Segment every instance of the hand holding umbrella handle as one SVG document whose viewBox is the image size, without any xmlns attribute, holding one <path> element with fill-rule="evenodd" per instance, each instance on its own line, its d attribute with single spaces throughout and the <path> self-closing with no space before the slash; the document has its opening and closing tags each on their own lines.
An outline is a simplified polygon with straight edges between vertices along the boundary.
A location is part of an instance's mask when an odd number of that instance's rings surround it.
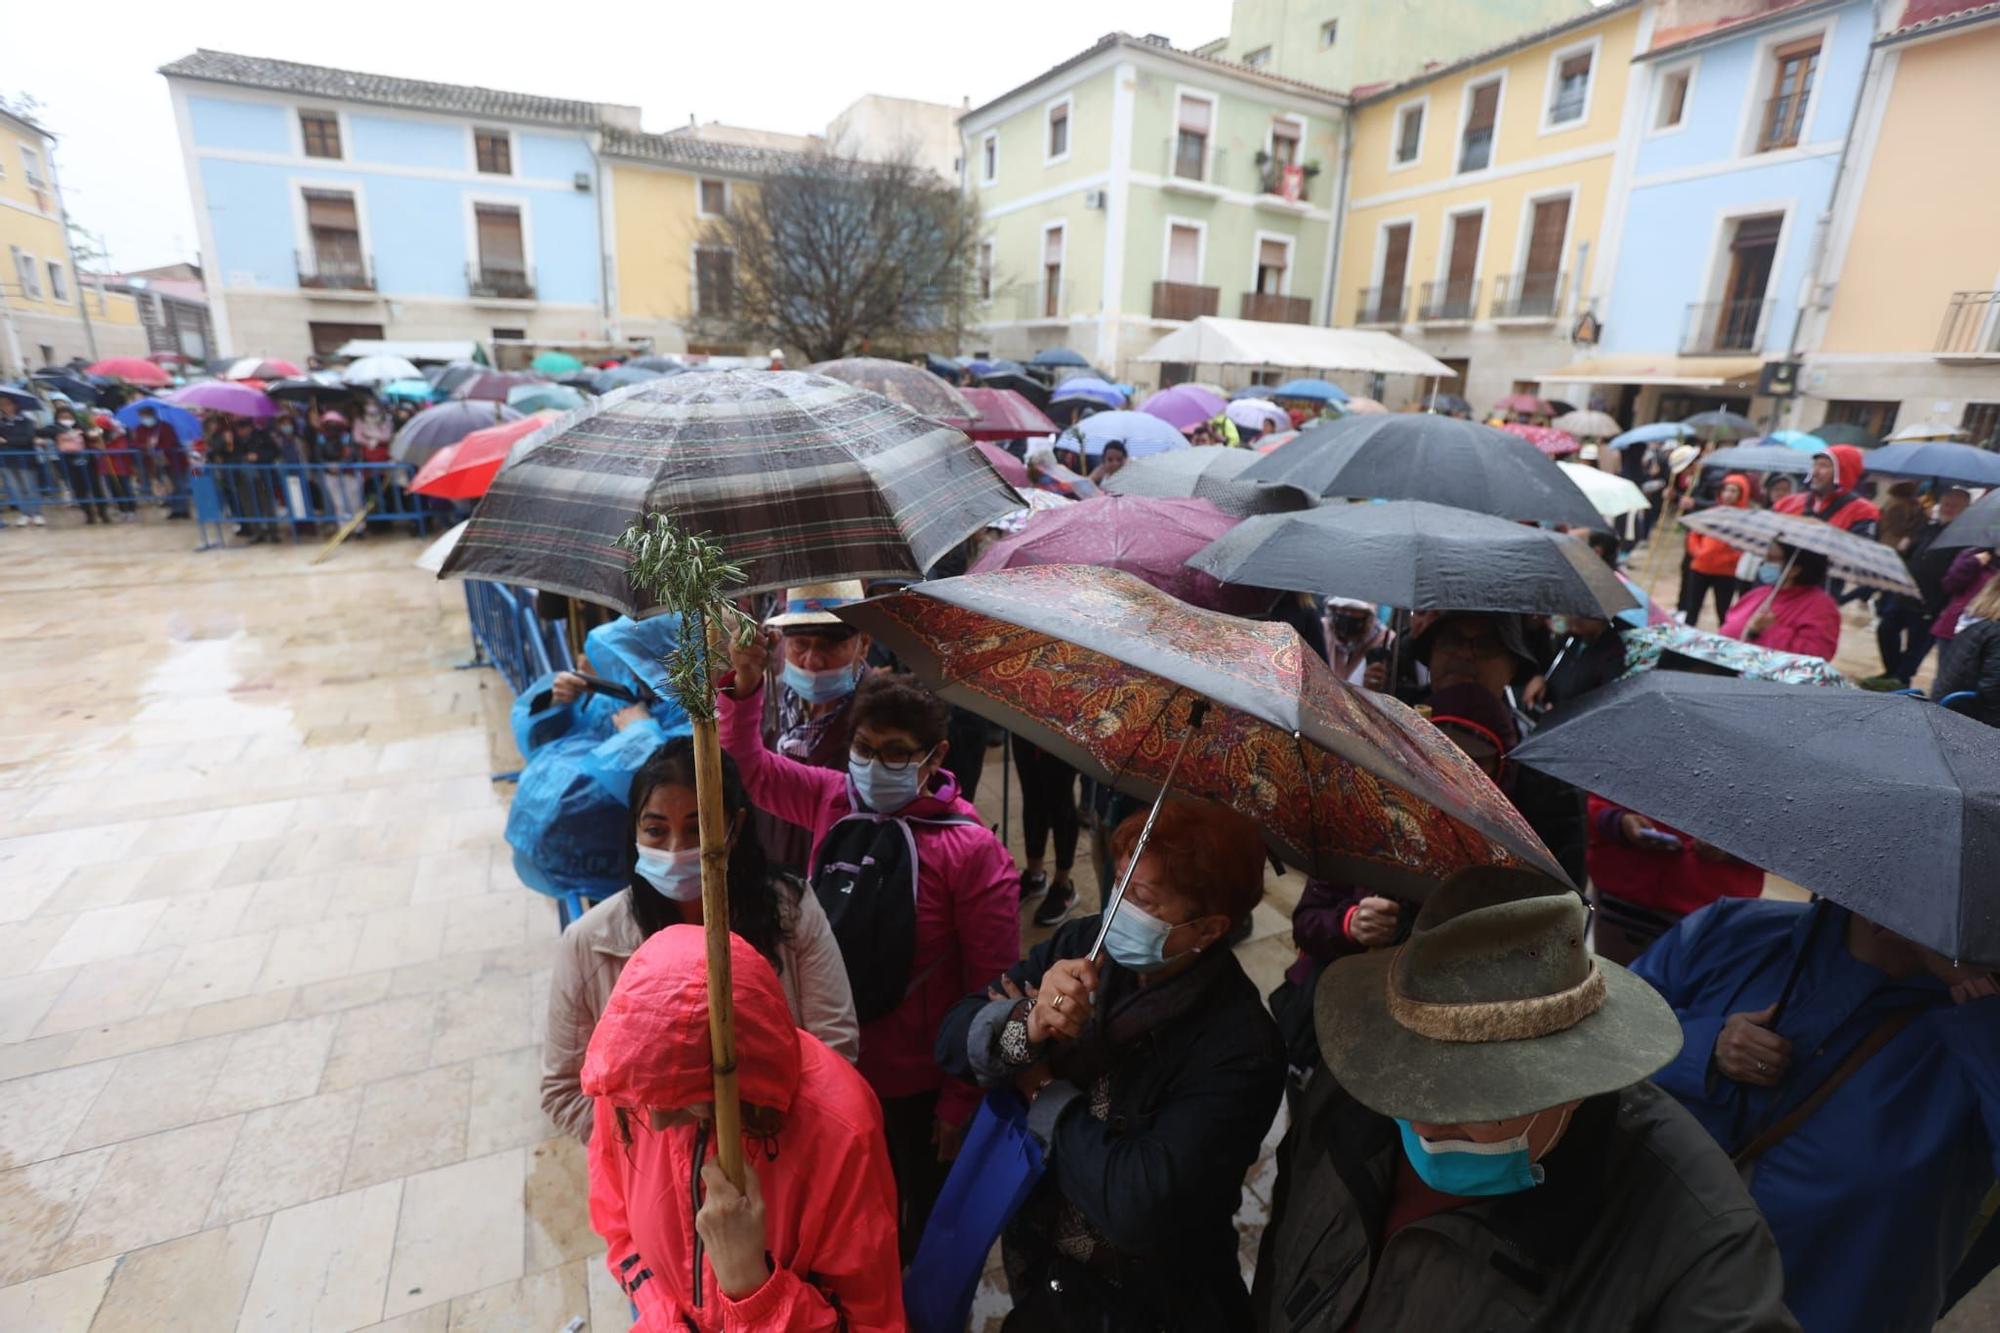
<svg viewBox="0 0 2000 1333">
<path fill-rule="evenodd" d="M 1093 965 L 1099 960 L 1110 925 L 1125 894 L 1132 874 L 1137 865 L 1188 745 L 1200 728 L 1210 705 L 1206 698 L 1195 698 L 1190 705 L 1187 729 L 1156 795 L 1124 871 L 1115 887 L 1110 901 L 1104 906 L 1098 932 L 1086 957 Z"/>
</svg>

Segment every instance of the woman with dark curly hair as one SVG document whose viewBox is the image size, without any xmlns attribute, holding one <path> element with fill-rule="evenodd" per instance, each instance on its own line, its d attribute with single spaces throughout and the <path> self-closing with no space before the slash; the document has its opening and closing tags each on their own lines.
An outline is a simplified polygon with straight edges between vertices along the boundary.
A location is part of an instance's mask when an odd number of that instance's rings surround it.
<svg viewBox="0 0 2000 1333">
<path fill-rule="evenodd" d="M 588 1042 L 625 964 L 643 942 L 671 924 L 701 925 L 700 850 L 692 740 L 682 736 L 659 748 L 633 778 L 630 801 L 634 853 L 629 886 L 586 912 L 564 931 L 551 984 L 542 1087 L 542 1108 L 560 1128 L 587 1142 L 592 1134 L 593 1100 L 582 1092 L 579 1076 Z M 722 759 L 723 814 L 730 830 L 728 885 L 732 931 L 747 941 L 776 971 L 794 1022 L 851 1062 L 858 1056 L 859 1034 L 849 982 L 827 918 L 815 896 L 796 880 L 772 872 L 751 827 L 755 812 L 732 761 Z"/>
</svg>

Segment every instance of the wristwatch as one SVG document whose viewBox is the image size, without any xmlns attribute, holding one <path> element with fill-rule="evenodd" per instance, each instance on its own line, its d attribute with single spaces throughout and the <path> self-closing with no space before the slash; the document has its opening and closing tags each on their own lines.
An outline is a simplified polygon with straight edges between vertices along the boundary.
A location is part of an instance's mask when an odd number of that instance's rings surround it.
<svg viewBox="0 0 2000 1333">
<path fill-rule="evenodd" d="M 997 1041 L 998 1049 L 1002 1061 L 1010 1067 L 1024 1068 L 1035 1063 L 1037 1055 L 1028 1037 L 1027 1018 L 1030 1001 L 1022 1000 L 1016 1002 L 1007 1018 L 1000 1028 Z"/>
</svg>

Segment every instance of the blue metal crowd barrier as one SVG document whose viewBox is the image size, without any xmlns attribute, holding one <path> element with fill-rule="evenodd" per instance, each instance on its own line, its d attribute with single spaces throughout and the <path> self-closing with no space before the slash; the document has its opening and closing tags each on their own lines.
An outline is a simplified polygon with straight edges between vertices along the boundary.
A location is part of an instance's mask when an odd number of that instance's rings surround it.
<svg viewBox="0 0 2000 1333">
<path fill-rule="evenodd" d="M 534 680 L 554 670 L 574 670 L 573 658 L 562 625 L 540 618 L 532 590 L 478 580 L 463 581 L 476 654 L 475 665 L 494 665 L 517 696 Z"/>
<path fill-rule="evenodd" d="M 0 450 L 0 509 L 11 507 L 24 519 L 41 518 L 46 508 L 80 510 L 88 523 L 111 522 L 122 516 L 136 516 L 139 506 L 164 505 L 174 517 L 189 517 L 189 478 L 195 465 L 186 452 L 139 449 L 87 449 L 65 452 L 50 445 L 24 450 Z"/>
</svg>

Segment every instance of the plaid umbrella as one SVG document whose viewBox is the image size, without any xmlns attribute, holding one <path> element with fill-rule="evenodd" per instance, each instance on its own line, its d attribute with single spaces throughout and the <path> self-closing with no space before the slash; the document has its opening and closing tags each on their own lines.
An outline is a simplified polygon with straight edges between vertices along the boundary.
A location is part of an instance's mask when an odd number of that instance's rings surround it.
<svg viewBox="0 0 2000 1333">
<path fill-rule="evenodd" d="M 810 371 L 879 394 L 921 415 L 956 424 L 972 423 L 977 417 L 977 411 L 956 388 L 923 367 L 883 358 L 867 357 L 849 357 L 820 363 L 810 367 Z"/>
<path fill-rule="evenodd" d="M 976 413 L 967 433 L 975 440 L 987 441 L 1055 434 L 1060 428 L 1029 400 L 1013 390 L 982 387 L 967 387 L 957 391 Z"/>
<path fill-rule="evenodd" d="M 737 370 L 663 377 L 619 391 L 522 442 L 489 489 L 444 574 L 522 584 L 565 593 L 641 616 L 655 608 L 629 585 L 627 556 L 614 541 L 648 512 L 669 512 L 684 530 L 713 537 L 748 574 L 742 593 L 848 578 L 913 578 L 991 519 L 1021 507 L 1021 499 L 961 434 L 876 395 L 811 373 Z"/>
<path fill-rule="evenodd" d="M 1740 550 L 1761 554 L 1774 539 L 1800 550 L 1812 551 L 1828 558 L 1831 574 L 1850 582 L 1917 597 L 1922 596 L 1899 555 L 1890 547 L 1832 526 L 1821 520 L 1763 510 L 1718 506 L 1683 516 L 1681 521 L 1689 530 L 1715 537 Z"/>
<path fill-rule="evenodd" d="M 1499 790 L 1454 746 L 1394 698 L 1348 687 L 1288 627 L 1197 610 L 1123 572 L 1087 566 L 1052 565 L 936 581 L 838 610 L 837 615 L 881 640 L 952 702 L 981 714 L 1091 776 L 1146 799 L 1156 794 L 1184 738 L 1188 702 L 1204 698 L 1213 705 L 1180 761 L 1173 790 L 1231 807 L 1256 821 L 1276 854 L 1315 875 L 1420 899 L 1443 877 L 1468 866 L 1525 863 L 1560 879 L 1562 871 Z"/>
<path fill-rule="evenodd" d="M 1527 440 L 1546 456 L 1561 457 L 1578 452 L 1580 445 L 1576 439 L 1564 431 L 1551 427 L 1530 425 L 1522 423 L 1507 423 L 1498 428 Z"/>
<path fill-rule="evenodd" d="M 1089 565 L 1125 571 L 1189 604 L 1246 616 L 1268 610 L 1276 596 L 1271 590 L 1250 586 L 1226 586 L 1211 574 L 1188 567 L 1187 559 L 1226 534 L 1238 521 L 1201 499 L 1104 495 L 1032 515 L 1019 534 L 988 548 L 971 567 L 973 574 L 1042 565 Z"/>
</svg>

